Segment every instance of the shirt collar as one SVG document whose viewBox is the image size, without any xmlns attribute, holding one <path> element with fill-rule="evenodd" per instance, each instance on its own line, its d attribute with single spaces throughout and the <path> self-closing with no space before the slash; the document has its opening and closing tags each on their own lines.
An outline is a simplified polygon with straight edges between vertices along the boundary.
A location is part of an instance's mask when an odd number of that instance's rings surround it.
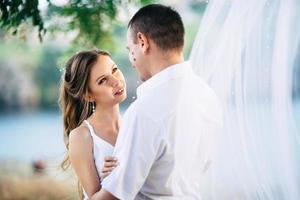
<svg viewBox="0 0 300 200">
<path fill-rule="evenodd" d="M 192 71 L 190 62 L 188 61 L 186 61 L 181 63 L 173 65 L 170 66 L 160 72 L 156 74 L 146 81 L 140 85 L 137 89 L 137 98 L 139 98 L 150 91 L 155 88 L 159 85 L 169 80 L 179 78 L 185 76 L 187 73 Z"/>
</svg>

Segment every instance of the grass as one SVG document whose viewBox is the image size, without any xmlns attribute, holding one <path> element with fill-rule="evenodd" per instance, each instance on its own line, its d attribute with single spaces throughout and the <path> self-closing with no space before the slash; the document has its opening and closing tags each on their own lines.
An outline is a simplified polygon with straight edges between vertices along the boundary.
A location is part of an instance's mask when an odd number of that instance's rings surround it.
<svg viewBox="0 0 300 200">
<path fill-rule="evenodd" d="M 3 200 L 78 200 L 79 198 L 77 187 L 77 182 L 75 177 L 72 173 L 68 172 L 64 172 L 56 168 L 51 167 L 51 165 L 47 164 L 47 167 L 44 172 L 40 173 L 35 173 L 32 168 L 30 163 L 14 162 L 16 161 L 10 162 L 0 162 L 0 199 Z"/>
</svg>

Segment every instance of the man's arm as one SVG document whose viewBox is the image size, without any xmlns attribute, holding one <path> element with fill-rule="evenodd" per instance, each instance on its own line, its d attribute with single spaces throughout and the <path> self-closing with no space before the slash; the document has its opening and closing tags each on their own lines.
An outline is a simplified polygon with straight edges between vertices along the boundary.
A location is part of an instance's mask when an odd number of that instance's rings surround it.
<svg viewBox="0 0 300 200">
<path fill-rule="evenodd" d="M 136 110 L 129 110 L 124 116 L 122 124 L 115 147 L 113 156 L 117 158 L 120 164 L 102 181 L 102 189 L 106 189 L 106 192 L 100 193 L 101 199 L 109 199 L 113 197 L 112 195 L 120 199 L 134 199 L 134 198 L 142 187 L 158 154 L 158 148 L 161 142 L 160 125 L 155 121 L 151 119 L 145 114 L 140 112 L 136 112 Z"/>
<path fill-rule="evenodd" d="M 91 200 L 118 200 L 118 199 L 105 189 L 104 188 L 102 189 L 91 197 Z"/>
</svg>

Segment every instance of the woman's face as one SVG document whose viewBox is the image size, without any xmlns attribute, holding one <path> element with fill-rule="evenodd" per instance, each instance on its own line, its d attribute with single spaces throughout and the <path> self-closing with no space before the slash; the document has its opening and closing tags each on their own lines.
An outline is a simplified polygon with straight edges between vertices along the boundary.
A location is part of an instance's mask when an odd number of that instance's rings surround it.
<svg viewBox="0 0 300 200">
<path fill-rule="evenodd" d="M 126 98 L 126 84 L 122 73 L 117 67 L 117 66 L 109 56 L 103 55 L 99 55 L 97 60 L 94 66 L 92 67 L 89 82 L 89 90 L 90 96 L 94 102 L 95 101 L 97 105 L 108 106 L 112 106 L 125 100 Z"/>
</svg>

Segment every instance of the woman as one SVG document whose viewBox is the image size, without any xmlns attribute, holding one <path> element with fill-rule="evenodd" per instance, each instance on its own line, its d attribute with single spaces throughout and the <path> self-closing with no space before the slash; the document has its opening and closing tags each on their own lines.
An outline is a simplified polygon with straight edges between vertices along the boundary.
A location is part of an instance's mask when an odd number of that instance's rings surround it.
<svg viewBox="0 0 300 200">
<path fill-rule="evenodd" d="M 126 96 L 125 80 L 122 73 L 117 67 L 108 52 L 94 50 L 92 51 L 84 51 L 76 54 L 67 62 L 65 74 L 61 84 L 61 88 L 60 103 L 63 115 L 64 125 L 64 136 L 66 147 L 69 150 L 67 156 L 62 165 L 65 170 L 71 164 L 77 175 L 81 186 L 83 187 L 85 199 L 90 199 L 101 189 L 101 180 L 108 175 L 117 164 L 116 158 L 111 157 L 118 133 L 120 124 L 119 103 L 125 100 Z"/>
</svg>

